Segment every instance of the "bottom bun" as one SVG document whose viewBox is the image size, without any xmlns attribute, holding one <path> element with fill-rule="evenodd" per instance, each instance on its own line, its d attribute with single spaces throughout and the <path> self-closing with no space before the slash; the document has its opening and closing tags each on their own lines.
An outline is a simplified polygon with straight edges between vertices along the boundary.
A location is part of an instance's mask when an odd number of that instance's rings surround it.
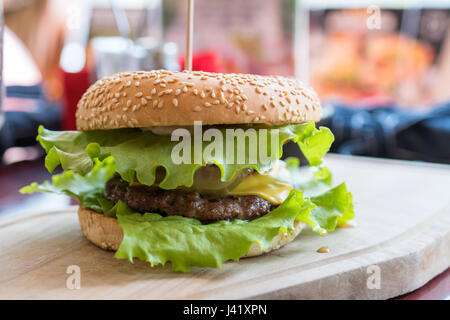
<svg viewBox="0 0 450 320">
<path fill-rule="evenodd" d="M 107 250 L 115 251 L 118 249 L 123 238 L 123 231 L 119 228 L 117 218 L 107 217 L 92 210 L 80 206 L 78 212 L 79 221 L 83 233 L 89 241 L 101 248 Z M 294 229 L 289 231 L 285 234 L 281 231 L 272 240 L 272 246 L 263 251 L 257 242 L 253 243 L 248 253 L 240 258 L 256 256 L 275 250 L 289 243 L 298 235 L 305 226 L 305 224 L 296 220 L 294 223 Z"/>
</svg>

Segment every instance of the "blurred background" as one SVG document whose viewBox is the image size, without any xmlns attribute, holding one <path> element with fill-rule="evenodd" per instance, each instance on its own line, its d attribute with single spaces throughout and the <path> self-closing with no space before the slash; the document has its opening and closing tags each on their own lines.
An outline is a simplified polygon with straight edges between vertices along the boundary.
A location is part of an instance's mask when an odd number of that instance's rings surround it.
<svg viewBox="0 0 450 320">
<path fill-rule="evenodd" d="M 214 72 L 248 73 L 294 77 L 312 85 L 321 97 L 324 110 L 323 124 L 331 128 L 336 136 L 332 151 L 338 153 L 443 163 L 450 163 L 450 1 L 436 0 L 422 1 L 394 0 L 348 1 L 294 0 L 195 0 L 193 69 Z M 4 195 L 0 198 L 0 212 L 13 201 L 23 200 L 16 190 L 32 181 L 41 181 L 49 177 L 42 167 L 42 149 L 36 146 L 35 139 L 38 125 L 43 124 L 49 129 L 75 130 L 75 111 L 77 102 L 88 86 L 98 79 L 120 71 L 161 69 L 182 70 L 184 65 L 186 0 L 3 0 L 1 51 L 3 60 L 2 93 L 0 103 L 0 189 Z M 288 145 L 286 155 L 297 155 Z"/>
</svg>

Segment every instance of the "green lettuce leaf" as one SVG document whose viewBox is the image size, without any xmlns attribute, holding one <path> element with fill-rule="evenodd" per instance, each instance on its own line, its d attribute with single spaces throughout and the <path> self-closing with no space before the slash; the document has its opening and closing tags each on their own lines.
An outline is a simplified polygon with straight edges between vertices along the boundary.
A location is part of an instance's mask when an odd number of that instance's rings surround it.
<svg viewBox="0 0 450 320">
<path fill-rule="evenodd" d="M 196 170 L 208 163 L 216 164 L 220 168 L 222 181 L 230 181 L 236 173 L 245 168 L 253 168 L 260 172 L 272 167 L 274 162 L 281 157 L 283 144 L 289 140 L 296 142 L 312 166 L 321 164 L 321 159 L 329 149 L 334 138 L 330 130 L 324 127 L 316 130 L 314 122 L 269 128 L 255 128 L 256 131 L 267 129 L 267 154 L 272 156 L 267 163 L 258 162 L 254 164 L 249 164 L 249 151 L 251 147 L 247 138 L 245 142 L 245 161 L 241 164 L 227 164 L 225 160 L 226 147 L 226 128 L 220 128 L 223 139 L 223 154 L 209 154 L 207 158 L 203 158 L 201 163 L 193 163 L 194 152 L 191 152 L 192 158 L 191 164 L 174 164 L 171 157 L 172 151 L 179 142 L 170 140 L 170 136 L 156 135 L 149 131 L 142 132 L 138 129 L 81 132 L 73 131 L 56 132 L 40 127 L 38 140 L 47 152 L 45 164 L 50 173 L 60 164 L 64 170 L 72 170 L 83 175 L 92 169 L 94 159 L 98 157 L 101 159 L 112 155 L 116 161 L 117 171 L 125 181 L 131 182 L 136 178 L 141 184 L 152 185 L 155 181 L 156 167 L 164 167 L 166 171 L 165 179 L 158 185 L 164 189 L 172 189 L 182 186 L 190 187 L 193 183 L 193 177 Z M 271 150 L 270 132 L 275 129 L 279 130 L 278 150 Z M 202 148 L 203 155 L 209 143 L 204 141 Z M 234 155 L 237 156 L 238 151 L 235 143 Z M 259 134 L 257 140 L 259 145 Z"/>
<path fill-rule="evenodd" d="M 321 229 L 317 232 L 323 232 L 323 228 L 328 231 L 333 231 L 336 226 L 341 226 L 354 218 L 354 211 L 352 195 L 347 189 L 345 184 L 343 183 L 322 193 L 310 198 L 315 205 L 311 213 L 311 219 L 316 222 Z"/>
<path fill-rule="evenodd" d="M 321 164 L 323 156 L 329 151 L 330 147 L 334 140 L 334 137 L 330 130 L 326 127 L 320 127 L 318 130 L 315 126 L 314 122 L 309 122 L 302 127 L 301 134 L 297 134 L 297 135 L 291 139 L 298 144 L 303 154 L 308 161 L 311 166 L 317 166 Z"/>
<path fill-rule="evenodd" d="M 52 175 L 52 182 L 46 181 L 41 184 L 33 183 L 20 189 L 19 191 L 24 194 L 28 194 L 36 192 L 47 192 L 67 195 L 77 199 L 82 207 L 90 208 L 98 212 L 103 212 L 102 208 L 102 204 L 99 200 L 105 197 L 105 183 L 115 174 L 116 168 L 114 160 L 112 157 L 108 157 L 101 161 L 95 158 L 92 170 L 83 176 L 71 170 L 65 171 L 60 174 Z"/>
<path fill-rule="evenodd" d="M 326 166 L 305 168 L 299 171 L 299 159 L 294 157 L 285 159 L 287 169 L 290 171 L 293 185 L 296 188 L 303 191 L 305 196 L 309 198 L 316 206 L 311 213 L 311 219 L 317 223 L 321 228 L 319 232 L 332 231 L 336 227 L 344 224 L 354 218 L 354 211 L 352 195 L 347 189 L 345 183 L 343 183 L 331 189 L 332 181 L 332 175 L 330 170 Z M 312 173 L 312 178 L 306 173 Z"/>
</svg>

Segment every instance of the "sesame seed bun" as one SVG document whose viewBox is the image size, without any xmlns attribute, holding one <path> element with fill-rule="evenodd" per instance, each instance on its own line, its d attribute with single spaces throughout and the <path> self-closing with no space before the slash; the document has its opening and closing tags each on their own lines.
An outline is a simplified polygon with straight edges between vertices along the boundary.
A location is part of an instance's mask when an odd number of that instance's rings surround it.
<svg viewBox="0 0 450 320">
<path fill-rule="evenodd" d="M 118 249 L 123 238 L 123 231 L 119 228 L 117 219 L 112 217 L 108 217 L 86 208 L 79 206 L 78 215 L 81 228 L 83 233 L 87 239 L 97 246 L 105 250 L 115 251 Z M 272 246 L 263 252 L 257 242 L 253 243 L 248 253 L 240 258 L 256 256 L 275 250 L 285 245 L 294 240 L 296 236 L 300 233 L 305 226 L 305 224 L 295 220 L 293 230 L 289 231 L 285 234 L 280 231 L 279 234 L 272 239 Z"/>
<path fill-rule="evenodd" d="M 78 103 L 76 121 L 78 130 L 104 130 L 133 127 L 176 126 L 190 126 L 196 121 L 202 121 L 203 125 L 256 123 L 271 125 L 277 125 L 320 120 L 321 114 L 320 101 L 313 89 L 294 79 L 243 74 L 223 74 L 191 71 L 175 72 L 157 70 L 148 72 L 142 71 L 116 74 L 98 81 L 89 88 Z"/>
</svg>

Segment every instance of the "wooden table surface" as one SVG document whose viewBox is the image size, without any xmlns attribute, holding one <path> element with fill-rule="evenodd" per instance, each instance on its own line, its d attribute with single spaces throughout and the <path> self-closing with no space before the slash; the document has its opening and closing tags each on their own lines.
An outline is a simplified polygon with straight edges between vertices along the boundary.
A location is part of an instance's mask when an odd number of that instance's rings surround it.
<svg viewBox="0 0 450 320">
<path fill-rule="evenodd" d="M 5 218 L 12 218 L 29 212 L 35 210 L 42 211 L 47 209 L 51 210 L 64 207 L 68 205 L 69 201 L 66 197 L 38 194 L 30 196 L 20 195 L 17 191 L 20 187 L 33 181 L 41 181 L 48 178 L 49 174 L 45 170 L 41 160 L 18 163 L 5 167 L 0 167 L 0 219 Z M 408 294 L 396 298 L 399 299 L 450 299 L 450 270 L 448 269 L 437 276 L 422 287 Z"/>
</svg>

